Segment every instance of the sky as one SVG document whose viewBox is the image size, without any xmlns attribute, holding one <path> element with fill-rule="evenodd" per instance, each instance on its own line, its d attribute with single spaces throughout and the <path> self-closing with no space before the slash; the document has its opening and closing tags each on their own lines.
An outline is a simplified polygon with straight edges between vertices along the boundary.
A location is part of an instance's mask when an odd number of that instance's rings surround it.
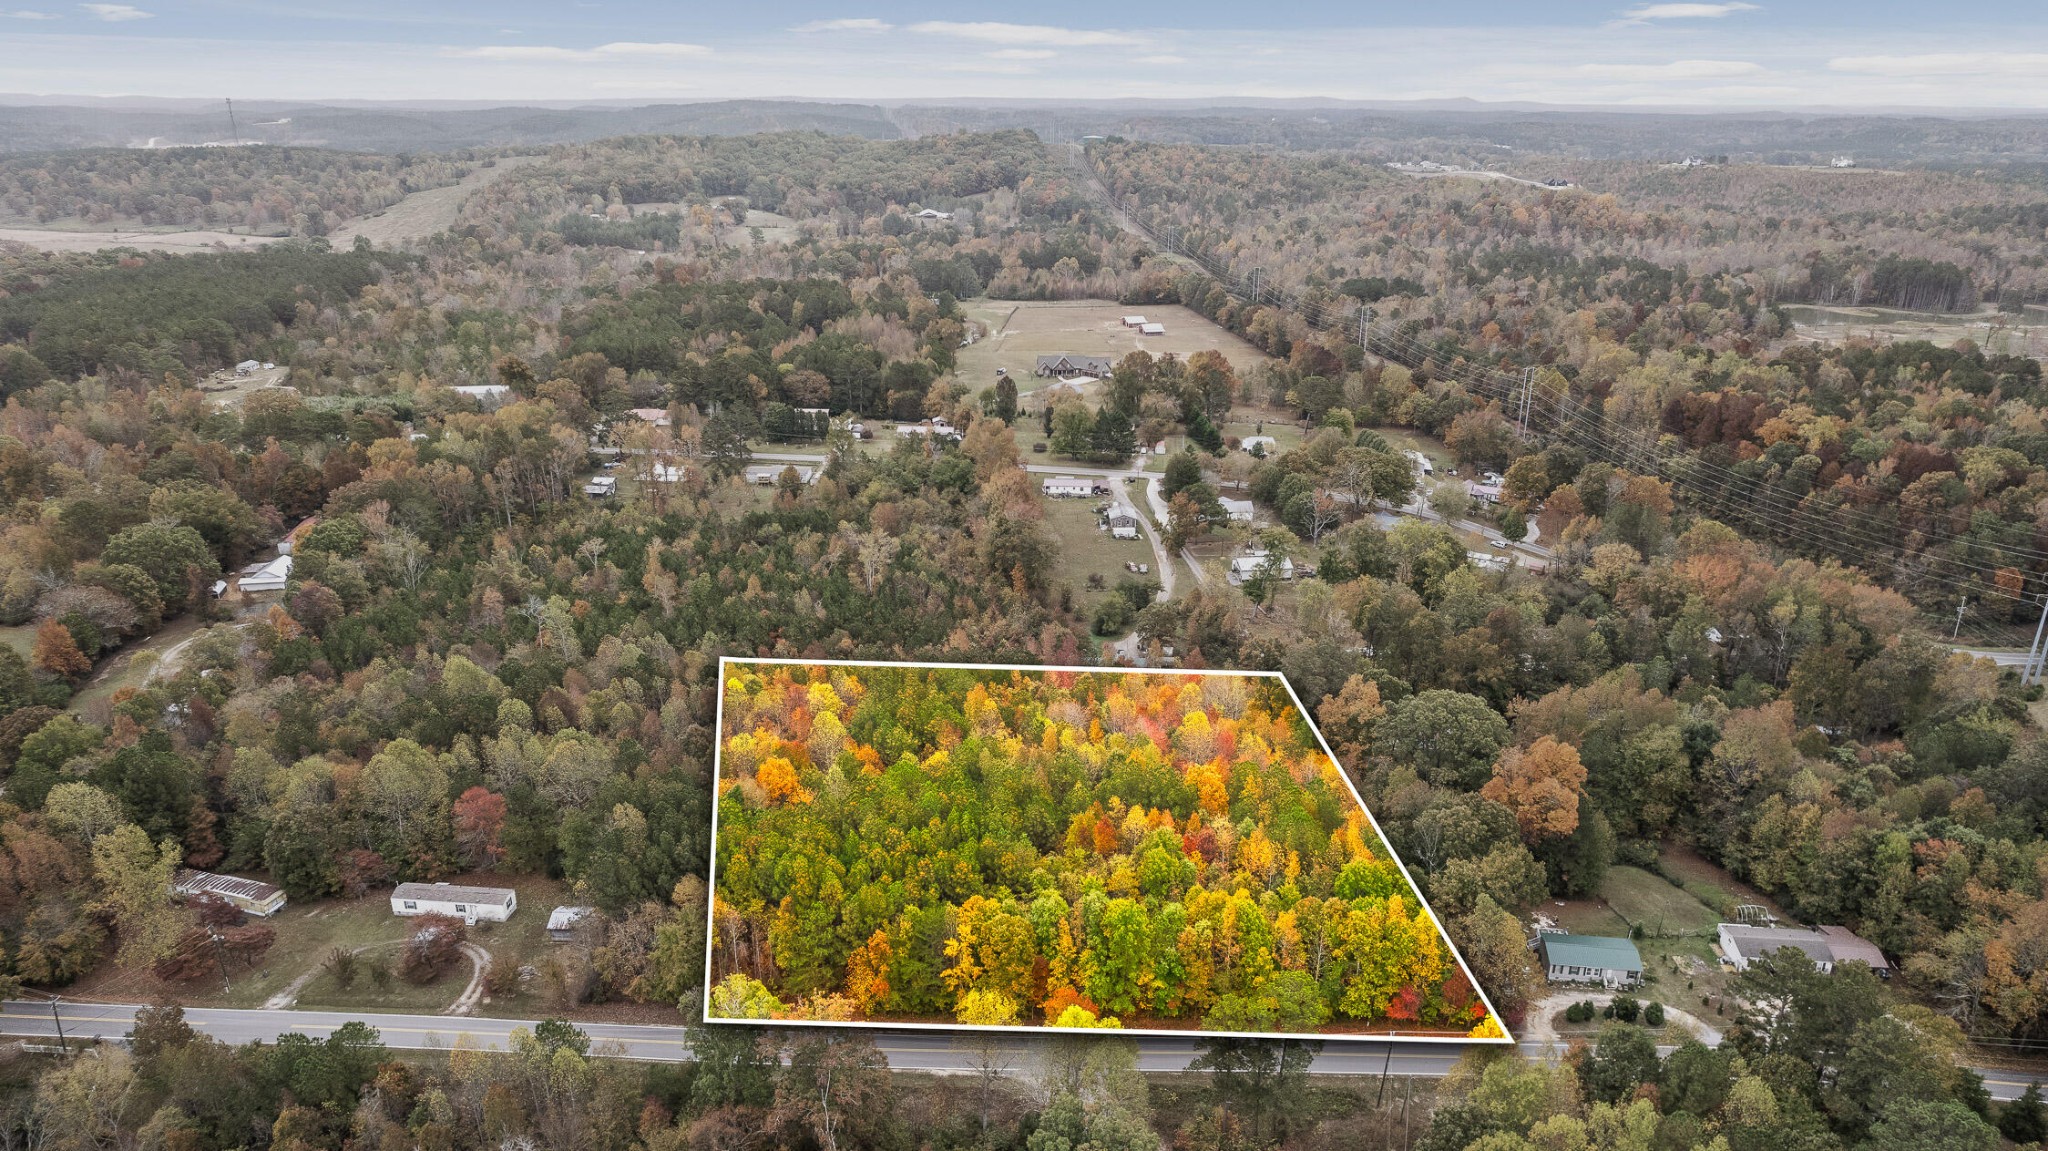
<svg viewBox="0 0 2048 1151">
<path fill-rule="evenodd" d="M 1234 97 L 1513 101 L 1626 106 L 2011 108 L 2048 111 L 2048 2 L 1988 0 L 1966 6 L 1889 0 L 1713 0 L 1709 2 L 1594 3 L 1583 0 L 1436 0 L 1432 3 L 1117 3 L 1041 0 L 1035 4 L 947 6 L 795 0 L 775 4 L 657 0 L 135 0 L 135 4 L 0 0 L 0 93 L 320 100 L 689 100 L 749 97 L 867 100 L 973 98 L 1076 99 L 1225 99 Z"/>
</svg>

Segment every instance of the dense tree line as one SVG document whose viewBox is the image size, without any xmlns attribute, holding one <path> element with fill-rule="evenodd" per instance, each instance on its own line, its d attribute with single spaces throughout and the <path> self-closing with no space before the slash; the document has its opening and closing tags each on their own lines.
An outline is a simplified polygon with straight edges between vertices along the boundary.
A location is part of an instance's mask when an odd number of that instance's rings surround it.
<svg viewBox="0 0 2048 1151">
<path fill-rule="evenodd" d="M 1499 1032 L 1375 831 L 1277 680 L 1219 677 L 1030 675 L 737 664 L 725 690 L 713 961 L 714 1013 L 875 1019 L 950 1016 L 966 1023 L 1316 1030 L 1333 1023 L 1451 1034 Z"/>
</svg>

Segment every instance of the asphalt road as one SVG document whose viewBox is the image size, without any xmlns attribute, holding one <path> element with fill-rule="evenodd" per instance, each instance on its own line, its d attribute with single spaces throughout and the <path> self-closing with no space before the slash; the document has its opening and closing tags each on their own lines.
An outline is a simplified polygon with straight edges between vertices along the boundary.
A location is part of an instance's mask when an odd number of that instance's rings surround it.
<svg viewBox="0 0 2048 1151">
<path fill-rule="evenodd" d="M 356 1020 L 375 1028 L 388 1048 L 411 1050 L 448 1050 L 459 1046 L 503 1050 L 514 1028 L 532 1029 L 536 1021 L 387 1014 L 187 1008 L 186 1019 L 197 1031 L 227 1043 L 270 1042 L 291 1031 L 322 1039 L 343 1024 Z M 1332 1038 L 1309 1070 L 1318 1075 L 1442 1077 L 1465 1051 L 1460 1044 L 1401 1044 Z M 978 1060 L 947 1033 L 877 1030 L 875 1042 L 895 1070 L 967 1074 Z M 679 1061 L 690 1056 L 685 1029 L 679 1026 L 588 1023 L 577 1025 L 593 1039 L 593 1053 L 636 1060 Z M 120 1040 L 130 1028 L 138 1005 L 66 1003 L 58 1008 L 67 1040 Z M 58 1033 L 49 1002 L 15 1001 L 0 1003 L 0 1034 L 53 1043 Z M 1138 1035 L 1140 1071 L 1183 1072 L 1199 1052 L 1198 1039 Z M 1994 1100 L 2016 1099 L 2035 1078 L 2025 1074 L 1978 1067 Z M 1004 1043 L 1011 1073 L 1030 1072 L 1045 1041 L 1033 1036 L 1010 1036 Z M 1533 1058 L 1556 1054 L 1555 1047 L 1524 1043 L 1521 1052 Z"/>
</svg>

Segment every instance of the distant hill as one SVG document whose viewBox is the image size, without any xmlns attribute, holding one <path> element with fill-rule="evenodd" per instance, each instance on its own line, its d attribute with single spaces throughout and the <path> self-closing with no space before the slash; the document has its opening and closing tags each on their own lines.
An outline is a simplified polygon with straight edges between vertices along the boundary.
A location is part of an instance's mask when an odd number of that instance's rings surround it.
<svg viewBox="0 0 2048 1151">
<path fill-rule="evenodd" d="M 704 103 L 556 108 L 517 106 L 478 108 L 359 106 L 271 102 L 236 103 L 235 110 L 239 139 L 269 144 L 392 153 L 579 142 L 630 134 L 737 135 L 777 131 L 811 131 L 876 139 L 898 138 L 903 134 L 884 109 L 873 105 L 742 100 Z M 16 104 L 0 109 L 0 153 L 103 147 L 190 144 L 226 141 L 231 135 L 225 107 Z"/>
</svg>

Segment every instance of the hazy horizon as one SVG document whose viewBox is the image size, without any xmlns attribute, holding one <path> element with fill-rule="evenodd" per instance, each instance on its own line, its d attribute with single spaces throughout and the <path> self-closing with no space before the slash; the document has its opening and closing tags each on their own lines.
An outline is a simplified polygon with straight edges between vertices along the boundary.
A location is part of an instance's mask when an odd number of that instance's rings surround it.
<svg viewBox="0 0 2048 1151">
<path fill-rule="evenodd" d="M 878 102 L 985 99 L 1474 101 L 1624 109 L 2048 111 L 2048 22 L 2016 3 L 1981 5 L 1962 15 L 1899 3 L 1559 3 L 1536 10 L 1481 0 L 1436 4 L 1425 27 L 1389 12 L 1312 4 L 1259 13 L 1258 27 L 1223 5 L 1128 4 L 1110 15 L 1069 1 L 1041 5 L 1016 21 L 960 19 L 962 13 L 885 2 L 846 8 L 802 2 L 765 11 L 678 12 L 629 0 L 552 6 L 521 2 L 497 6 L 487 18 L 449 3 L 355 5 L 345 10 L 246 3 L 145 3 L 0 9 L 0 51 L 11 60 L 0 87 L 53 100 L 107 96 L 313 101 L 361 100 L 518 102 L 785 99 Z"/>
</svg>

